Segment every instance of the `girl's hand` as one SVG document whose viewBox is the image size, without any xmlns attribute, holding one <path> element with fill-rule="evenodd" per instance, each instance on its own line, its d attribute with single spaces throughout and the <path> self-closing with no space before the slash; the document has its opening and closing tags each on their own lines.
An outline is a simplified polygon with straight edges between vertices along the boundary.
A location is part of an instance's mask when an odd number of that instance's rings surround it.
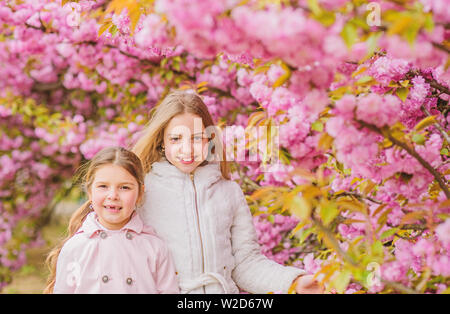
<svg viewBox="0 0 450 314">
<path fill-rule="evenodd" d="M 314 279 L 313 280 L 314 275 L 302 275 L 297 278 L 294 282 L 296 286 L 295 290 L 297 294 L 321 294 L 324 292 L 324 288 Z"/>
</svg>

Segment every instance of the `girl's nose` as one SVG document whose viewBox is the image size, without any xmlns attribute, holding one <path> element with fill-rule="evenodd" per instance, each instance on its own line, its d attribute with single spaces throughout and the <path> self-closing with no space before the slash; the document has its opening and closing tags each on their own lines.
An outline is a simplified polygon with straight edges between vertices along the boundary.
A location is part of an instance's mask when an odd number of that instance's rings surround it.
<svg viewBox="0 0 450 314">
<path fill-rule="evenodd" d="M 108 193 L 108 196 L 106 196 L 110 199 L 117 199 L 118 197 L 118 193 L 116 188 L 111 188 Z"/>
<path fill-rule="evenodd" d="M 183 139 L 181 150 L 182 154 L 186 156 L 190 156 L 193 149 L 193 144 L 190 139 L 185 139 L 184 141 Z"/>
</svg>

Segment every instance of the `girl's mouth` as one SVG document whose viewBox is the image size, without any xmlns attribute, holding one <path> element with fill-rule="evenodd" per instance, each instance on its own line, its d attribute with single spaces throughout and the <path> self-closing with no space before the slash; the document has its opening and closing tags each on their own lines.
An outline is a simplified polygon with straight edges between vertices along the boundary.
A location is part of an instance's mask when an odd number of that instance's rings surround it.
<svg viewBox="0 0 450 314">
<path fill-rule="evenodd" d="M 112 213 L 118 213 L 122 208 L 121 206 L 105 205 L 104 208 L 108 211 Z"/>
<path fill-rule="evenodd" d="M 193 164 L 192 163 L 196 160 L 192 157 L 188 157 L 190 158 L 178 158 L 181 163 L 185 165 Z"/>
</svg>

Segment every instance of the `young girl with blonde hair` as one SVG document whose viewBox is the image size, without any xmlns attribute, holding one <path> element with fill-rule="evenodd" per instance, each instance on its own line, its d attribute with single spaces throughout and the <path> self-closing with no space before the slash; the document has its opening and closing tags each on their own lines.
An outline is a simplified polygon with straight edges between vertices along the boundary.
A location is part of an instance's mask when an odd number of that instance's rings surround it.
<svg viewBox="0 0 450 314">
<path fill-rule="evenodd" d="M 143 223 L 136 211 L 136 207 L 142 203 L 144 192 L 144 175 L 141 162 L 134 153 L 119 147 L 111 147 L 98 152 L 88 164 L 83 184 L 89 198 L 72 216 L 69 223 L 68 237 L 49 254 L 47 260 L 50 270 L 47 287 L 43 293 L 178 293 L 179 289 L 173 262 L 167 248 L 162 240 L 157 237 L 153 229 Z"/>
<path fill-rule="evenodd" d="M 147 127 L 133 149 L 143 162 L 147 189 L 145 204 L 140 212 L 144 221 L 151 222 L 157 233 L 166 241 L 173 256 L 182 293 L 238 293 L 240 289 L 252 293 L 286 292 L 295 284 L 297 293 L 318 293 L 323 291 L 310 275 L 305 275 L 303 270 L 278 264 L 261 254 L 251 214 L 242 191 L 237 183 L 230 180 L 225 154 L 220 137 L 206 106 L 198 95 L 187 91 L 174 91 L 165 97 L 157 107 Z"/>
</svg>

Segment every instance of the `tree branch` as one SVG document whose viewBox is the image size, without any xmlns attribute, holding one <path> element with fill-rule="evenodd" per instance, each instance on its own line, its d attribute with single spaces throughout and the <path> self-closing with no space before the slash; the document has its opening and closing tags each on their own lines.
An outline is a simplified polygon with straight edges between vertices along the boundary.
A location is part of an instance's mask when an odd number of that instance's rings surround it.
<svg viewBox="0 0 450 314">
<path fill-rule="evenodd" d="M 390 140 L 394 144 L 400 147 L 413 157 L 425 168 L 432 174 L 439 185 L 446 195 L 447 199 L 450 199 L 450 192 L 444 180 L 438 172 L 425 160 L 416 152 L 414 148 L 407 145 L 407 144 L 400 141 L 394 137 L 388 132 L 384 133 L 376 126 L 361 120 L 355 119 L 356 122 L 372 131 L 377 133 Z"/>
<path fill-rule="evenodd" d="M 333 233 L 318 220 L 311 216 L 312 221 L 318 228 L 327 237 L 337 254 L 345 261 L 354 267 L 361 268 L 361 265 L 357 263 L 345 252 L 341 248 L 338 242 Z M 399 283 L 386 280 L 380 277 L 378 279 L 383 283 L 388 286 L 398 291 L 409 294 L 418 294 L 419 292 L 415 290 L 405 286 Z"/>
<path fill-rule="evenodd" d="M 317 219 L 312 216 L 311 215 L 311 219 L 313 222 L 317 227 L 327 238 L 332 246 L 332 247 L 341 258 L 346 262 L 354 267 L 359 267 L 359 264 L 352 259 L 348 254 L 343 251 L 333 233 L 332 231 L 327 228 Z"/>
<path fill-rule="evenodd" d="M 349 191 L 350 192 L 343 192 L 338 195 L 339 196 L 353 196 L 360 200 L 365 199 L 366 199 L 374 203 L 379 204 L 383 204 L 383 202 L 379 200 L 377 200 L 371 197 L 362 195 L 358 193 Z"/>
<path fill-rule="evenodd" d="M 432 41 L 432 45 L 437 48 L 449 54 L 450 54 L 450 49 L 445 46 L 445 45 L 439 43 L 433 42 Z"/>
<path fill-rule="evenodd" d="M 437 128 L 448 144 L 450 144 L 450 138 L 446 131 L 443 128 L 437 121 L 434 124 L 436 128 Z M 431 116 L 431 113 L 422 105 L 421 104 L 421 109 L 427 116 Z"/>
<path fill-rule="evenodd" d="M 249 178 L 245 176 L 242 172 L 240 167 L 238 163 L 234 163 L 236 167 L 236 171 L 237 171 L 241 181 L 242 185 L 246 185 L 246 188 L 243 189 L 249 191 L 255 191 L 262 187 L 260 186 Z"/>
<path fill-rule="evenodd" d="M 109 44 L 104 45 L 109 48 L 117 49 L 119 53 L 130 58 L 135 59 L 140 62 L 144 64 L 149 65 L 156 67 L 160 65 L 160 63 L 159 62 L 155 62 L 147 59 L 142 59 L 137 56 L 131 54 L 127 52 L 122 50 L 116 46 Z"/>
<path fill-rule="evenodd" d="M 450 95 L 450 89 L 445 86 L 438 83 L 435 79 L 431 79 L 427 78 L 427 75 L 423 74 L 420 70 L 414 69 L 416 70 L 411 70 L 406 73 L 406 78 L 410 79 L 414 77 L 415 76 L 422 76 L 426 82 L 426 83 L 430 84 L 430 86 L 437 90 L 438 90 L 442 93 L 444 93 L 448 95 Z"/>
</svg>

